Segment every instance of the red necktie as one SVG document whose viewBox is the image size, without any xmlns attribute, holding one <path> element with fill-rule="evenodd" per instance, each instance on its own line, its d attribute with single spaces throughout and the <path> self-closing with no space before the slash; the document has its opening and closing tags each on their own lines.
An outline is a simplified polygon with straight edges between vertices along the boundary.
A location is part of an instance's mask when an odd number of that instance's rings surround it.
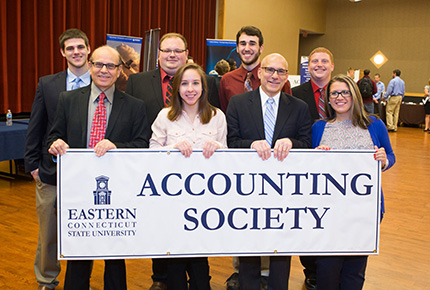
<svg viewBox="0 0 430 290">
<path fill-rule="evenodd" d="M 93 118 L 91 131 L 89 144 L 88 148 L 94 148 L 98 142 L 99 142 L 104 139 L 106 128 L 106 109 L 105 105 L 104 100 L 107 96 L 102 92 L 99 96 L 99 102 L 97 107 Z"/>
<path fill-rule="evenodd" d="M 170 104 L 172 93 L 172 89 L 173 77 L 166 76 L 169 78 L 169 81 L 167 85 L 166 94 L 164 101 L 165 106 L 168 106 Z"/>
<path fill-rule="evenodd" d="M 324 101 L 325 94 L 325 90 L 321 88 L 319 90 L 320 94 L 318 104 L 318 110 L 320 118 L 321 119 L 325 119 L 327 117 L 325 109 L 325 99 Z"/>
</svg>

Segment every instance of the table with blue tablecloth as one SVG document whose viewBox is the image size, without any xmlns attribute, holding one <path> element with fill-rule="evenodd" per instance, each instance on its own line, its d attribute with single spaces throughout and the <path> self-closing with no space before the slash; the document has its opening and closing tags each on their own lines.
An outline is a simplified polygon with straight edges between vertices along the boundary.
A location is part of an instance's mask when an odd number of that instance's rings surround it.
<svg viewBox="0 0 430 290">
<path fill-rule="evenodd" d="M 7 126 L 4 122 L 0 123 L 0 161 L 10 161 L 10 164 L 12 164 L 12 160 L 22 159 L 24 158 L 25 142 L 28 124 L 28 119 L 23 120 L 14 120 L 12 126 Z M 12 166 L 9 171 L 12 171 Z"/>
</svg>

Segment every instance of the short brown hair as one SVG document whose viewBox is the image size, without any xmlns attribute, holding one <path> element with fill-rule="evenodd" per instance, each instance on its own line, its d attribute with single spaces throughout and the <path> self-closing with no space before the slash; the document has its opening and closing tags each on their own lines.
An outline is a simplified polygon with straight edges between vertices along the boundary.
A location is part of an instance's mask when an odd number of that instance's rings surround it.
<svg viewBox="0 0 430 290">
<path fill-rule="evenodd" d="M 59 39 L 60 46 L 63 51 L 64 51 L 64 45 L 65 41 L 66 41 L 73 38 L 79 38 L 83 39 L 87 48 L 89 47 L 89 41 L 87 35 L 82 31 L 78 29 L 74 28 L 64 31 L 60 36 Z"/>
<path fill-rule="evenodd" d="M 169 38 L 173 38 L 176 37 L 181 39 L 183 42 L 186 50 L 188 49 L 187 42 L 184 36 L 178 33 L 167 33 L 162 36 L 159 42 L 159 46 L 160 48 L 162 43 L 165 39 Z"/>
</svg>

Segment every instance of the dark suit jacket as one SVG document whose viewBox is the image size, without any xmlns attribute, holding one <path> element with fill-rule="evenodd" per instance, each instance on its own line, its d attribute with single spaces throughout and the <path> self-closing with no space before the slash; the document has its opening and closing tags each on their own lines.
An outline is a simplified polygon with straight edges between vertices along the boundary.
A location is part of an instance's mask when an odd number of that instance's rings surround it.
<svg viewBox="0 0 430 290">
<path fill-rule="evenodd" d="M 147 109 L 148 124 L 151 126 L 158 114 L 164 107 L 162 92 L 160 69 L 130 75 L 127 84 L 126 93 L 144 101 Z M 216 107 L 220 107 L 218 91 L 214 77 L 210 76 L 206 76 L 208 88 L 208 99 L 211 104 Z"/>
<path fill-rule="evenodd" d="M 257 88 L 256 90 L 231 97 L 228 107 L 226 116 L 228 128 L 228 133 L 227 140 L 229 148 L 250 148 L 253 141 L 265 139 L 264 122 L 260 94 Z M 311 148 L 311 126 L 312 122 L 307 105 L 302 101 L 290 95 L 281 92 L 273 138 L 271 147 L 273 148 L 276 140 L 289 137 L 293 144 L 293 148 Z"/>
<path fill-rule="evenodd" d="M 61 92 L 66 90 L 66 83 L 67 71 L 63 71 L 56 74 L 45 76 L 39 79 L 34 101 L 32 106 L 31 115 L 28 127 L 25 148 L 24 160 L 26 172 L 31 172 L 39 167 L 39 176 L 42 182 L 56 186 L 56 165 L 51 162 L 51 156 L 48 152 L 47 144 L 46 140 L 54 120 L 59 96 Z"/>
<path fill-rule="evenodd" d="M 308 104 L 309 109 L 311 116 L 313 120 L 316 120 L 320 118 L 319 115 L 311 83 L 311 81 L 307 81 L 309 82 L 304 83 L 299 86 L 292 88 L 292 95 L 302 100 Z"/>
<path fill-rule="evenodd" d="M 115 89 L 111 112 L 105 134 L 105 138 L 111 141 L 119 148 L 148 148 L 148 142 L 150 135 L 150 130 L 147 121 L 145 104 L 141 101 L 117 89 Z M 72 148 L 87 148 L 87 140 L 88 108 L 91 86 L 75 90 L 62 92 L 59 99 L 55 120 L 48 137 L 48 148 L 57 139 L 62 139 Z"/>
</svg>

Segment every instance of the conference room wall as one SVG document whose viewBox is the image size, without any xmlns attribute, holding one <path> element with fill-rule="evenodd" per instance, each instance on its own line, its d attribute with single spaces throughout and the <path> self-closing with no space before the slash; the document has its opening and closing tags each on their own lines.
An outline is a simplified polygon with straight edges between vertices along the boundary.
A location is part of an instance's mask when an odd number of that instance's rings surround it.
<svg viewBox="0 0 430 290">
<path fill-rule="evenodd" d="M 308 55 L 311 50 L 318 46 L 324 46 L 330 49 L 334 55 L 335 66 L 334 74 L 345 73 L 348 67 L 352 67 L 356 69 L 370 69 L 372 77 L 374 73 L 379 72 L 383 81 L 387 86 L 392 77 L 392 71 L 397 68 L 401 70 L 401 78 L 405 80 L 406 86 L 406 92 L 423 94 L 423 87 L 427 84 L 430 77 L 430 23 L 429 19 L 430 7 L 430 1 L 424 0 L 405 1 L 401 0 L 380 0 L 364 1 L 357 3 L 352 3 L 346 0 L 328 0 L 326 30 L 324 35 L 312 35 L 300 38 L 300 47 L 297 59 L 302 55 Z M 389 59 L 379 70 L 371 63 L 370 59 L 379 49 Z"/>
<path fill-rule="evenodd" d="M 218 0 L 219 11 L 218 24 L 218 38 L 230 39 L 235 40 L 237 31 L 243 26 L 248 25 L 254 25 L 261 29 L 264 37 L 264 47 L 263 56 L 276 52 L 282 54 L 287 60 L 289 64 L 289 70 L 293 75 L 297 71 L 298 63 L 298 56 L 300 29 L 313 32 L 324 33 L 326 28 L 326 20 L 327 0 L 263 0 Z"/>
</svg>

